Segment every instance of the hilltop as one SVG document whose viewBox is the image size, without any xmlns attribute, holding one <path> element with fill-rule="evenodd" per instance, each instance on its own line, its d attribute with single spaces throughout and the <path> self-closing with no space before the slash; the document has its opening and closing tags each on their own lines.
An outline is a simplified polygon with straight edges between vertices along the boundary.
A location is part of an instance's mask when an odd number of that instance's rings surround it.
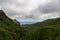
<svg viewBox="0 0 60 40">
<path fill-rule="evenodd" d="M 23 25 L 23 27 L 21 27 L 20 22 L 15 19 L 14 20 L 10 18 L 6 15 L 4 11 L 0 10 L 0 40 L 60 40 L 60 18 L 50 19 L 48 19 L 42 22 L 38 22 L 36 23 Z"/>
<path fill-rule="evenodd" d="M 53 19 L 48 19 L 41 22 L 38 22 L 33 24 L 29 24 L 23 25 L 25 29 L 26 28 L 28 30 L 33 30 L 39 28 L 41 28 L 47 26 L 59 25 L 60 25 L 60 18 L 55 18 Z"/>
<path fill-rule="evenodd" d="M 39 22 L 32 24 L 23 25 L 25 29 L 29 30 L 29 31 L 26 35 L 22 40 L 60 40 L 60 18 L 56 18 L 54 19 L 48 19 L 42 22 Z"/>
<path fill-rule="evenodd" d="M 3 10 L 0 10 L 0 40 L 20 40 L 20 39 L 23 35 L 23 28 L 18 24 L 8 17 Z"/>
</svg>

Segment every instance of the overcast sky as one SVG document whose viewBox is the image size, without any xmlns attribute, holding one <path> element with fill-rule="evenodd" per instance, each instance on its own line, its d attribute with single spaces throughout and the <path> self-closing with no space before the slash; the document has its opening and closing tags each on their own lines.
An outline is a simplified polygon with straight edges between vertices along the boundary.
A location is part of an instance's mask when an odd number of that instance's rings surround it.
<svg viewBox="0 0 60 40">
<path fill-rule="evenodd" d="M 37 22 L 35 21 L 40 21 L 52 18 L 60 17 L 60 0 L 0 0 L 0 9 L 3 9 L 5 11 L 6 15 L 10 17 L 11 18 L 16 19 L 22 22 L 27 21 L 25 22 L 29 21 L 32 21 Z"/>
</svg>

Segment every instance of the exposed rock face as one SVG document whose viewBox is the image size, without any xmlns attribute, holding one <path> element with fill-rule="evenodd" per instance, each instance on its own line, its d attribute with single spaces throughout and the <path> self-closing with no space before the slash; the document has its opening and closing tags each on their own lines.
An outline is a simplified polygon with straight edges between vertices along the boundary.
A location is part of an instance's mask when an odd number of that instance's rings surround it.
<svg viewBox="0 0 60 40">
<path fill-rule="evenodd" d="M 5 11 L 0 10 L 0 17 L 7 17 L 4 12 Z"/>
<path fill-rule="evenodd" d="M 0 19 L 5 18 L 10 20 L 11 21 L 12 21 L 5 13 L 3 10 L 0 10 Z"/>
</svg>

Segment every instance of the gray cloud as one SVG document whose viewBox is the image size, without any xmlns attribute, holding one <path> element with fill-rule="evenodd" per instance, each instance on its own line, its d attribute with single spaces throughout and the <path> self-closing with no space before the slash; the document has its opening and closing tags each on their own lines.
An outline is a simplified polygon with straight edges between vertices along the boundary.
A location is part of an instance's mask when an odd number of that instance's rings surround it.
<svg viewBox="0 0 60 40">
<path fill-rule="evenodd" d="M 60 17 L 60 0 L 49 0 L 47 3 L 47 0 L 44 1 L 40 0 L 24 0 L 26 1 L 22 0 L 0 0 L 0 6 L 6 13 L 9 17 L 18 19 L 19 20 L 44 20 L 50 18 Z M 50 1 L 50 2 L 49 3 L 49 1 Z"/>
<path fill-rule="evenodd" d="M 37 11 L 44 13 L 51 13 L 60 11 L 60 0 L 51 0 L 53 1 L 44 5 L 40 5 L 37 9 Z"/>
</svg>

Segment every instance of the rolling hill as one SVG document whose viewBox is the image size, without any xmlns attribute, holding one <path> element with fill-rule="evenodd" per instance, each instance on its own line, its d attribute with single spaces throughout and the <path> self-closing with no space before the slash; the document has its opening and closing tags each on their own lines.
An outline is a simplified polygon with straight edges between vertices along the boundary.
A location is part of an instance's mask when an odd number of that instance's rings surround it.
<svg viewBox="0 0 60 40">
<path fill-rule="evenodd" d="M 32 24 L 23 25 L 25 29 L 29 30 L 30 31 L 26 34 L 27 35 L 23 37 L 22 40 L 60 40 L 60 18 L 56 18 L 54 19 L 49 19 L 42 22 L 40 22 Z"/>
<path fill-rule="evenodd" d="M 6 16 L 5 12 L 1 10 L 0 11 L 0 40 L 60 40 L 60 18 L 48 19 L 42 22 L 38 22 L 33 24 L 28 24 L 22 26 L 24 27 L 21 27 L 20 23 L 15 19 L 13 20 Z"/>
<path fill-rule="evenodd" d="M 56 26 L 60 26 L 60 18 L 56 18 L 52 19 L 48 19 L 41 22 L 39 22 L 32 24 L 27 24 L 23 25 L 25 29 L 30 30 L 34 30 L 35 29 L 44 27 L 49 26 L 54 26 L 52 27 Z"/>
</svg>

